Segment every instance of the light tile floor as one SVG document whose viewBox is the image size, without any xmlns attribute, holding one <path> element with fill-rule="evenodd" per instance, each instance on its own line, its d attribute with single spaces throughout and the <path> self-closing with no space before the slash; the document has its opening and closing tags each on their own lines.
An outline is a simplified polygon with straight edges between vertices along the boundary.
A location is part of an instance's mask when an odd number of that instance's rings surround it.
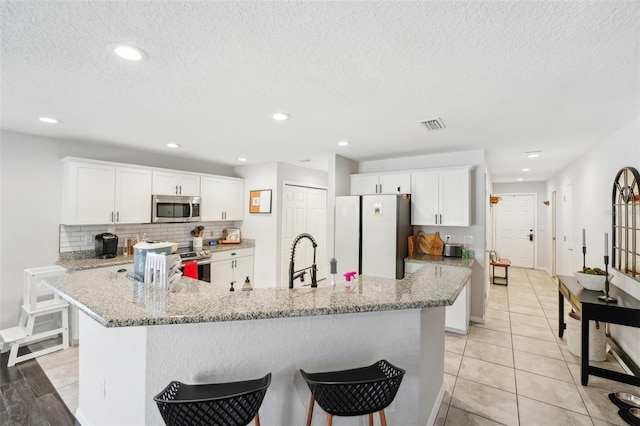
<svg viewBox="0 0 640 426">
<path fill-rule="evenodd" d="M 545 272 L 511 267 L 509 274 L 509 287 L 492 285 L 489 292 L 485 324 L 472 324 L 468 336 L 447 333 L 445 347 L 445 382 L 447 390 L 435 424 L 448 426 L 477 425 L 626 425 L 608 398 L 609 392 L 622 391 L 640 394 L 639 388 L 591 376 L 587 387 L 580 386 L 580 359 L 568 350 L 565 338 L 557 338 L 558 299 L 557 286 Z M 39 363 L 73 414 L 78 406 L 78 346 L 40 357 Z M 612 355 L 608 354 L 606 362 L 592 364 L 623 371 Z M 567 304 L 565 312 L 571 310 Z"/>
<path fill-rule="evenodd" d="M 445 383 L 447 390 L 436 424 L 449 426 L 468 425 L 626 425 L 617 413 L 617 409 L 608 398 L 609 392 L 624 391 L 640 394 L 639 388 L 591 376 L 587 388 L 580 384 L 580 359 L 568 350 L 566 336 L 561 340 L 558 336 L 558 296 L 557 285 L 545 272 L 511 267 L 509 274 L 509 286 L 490 285 L 485 324 L 473 323 L 467 336 L 447 333 L 445 347 Z M 607 361 L 591 363 L 619 371 L 624 371 L 611 354 L 607 354 Z M 571 307 L 567 304 L 564 312 L 569 312 Z"/>
</svg>

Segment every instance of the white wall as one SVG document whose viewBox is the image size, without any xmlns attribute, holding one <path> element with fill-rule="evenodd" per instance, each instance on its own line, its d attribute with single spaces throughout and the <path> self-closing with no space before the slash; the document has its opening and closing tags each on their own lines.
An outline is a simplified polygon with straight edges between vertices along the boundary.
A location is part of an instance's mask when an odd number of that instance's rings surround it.
<svg viewBox="0 0 640 426">
<path fill-rule="evenodd" d="M 245 179 L 244 186 L 245 195 L 244 218 L 242 229 L 242 237 L 255 239 L 254 260 L 254 287 L 273 287 L 276 282 L 276 270 L 278 262 L 277 249 L 277 236 L 279 204 L 277 196 L 278 192 L 277 177 L 277 163 L 266 163 L 264 164 L 236 167 L 234 170 L 236 175 Z M 265 190 L 272 189 L 272 209 L 270 214 L 248 214 L 249 195 L 251 190 Z"/>
<path fill-rule="evenodd" d="M 483 321 L 485 308 L 485 226 L 488 197 L 486 193 L 485 167 L 485 154 L 483 150 L 468 151 L 429 155 L 423 155 L 365 162 L 359 163 L 359 173 L 367 173 L 406 170 L 417 170 L 431 168 L 461 166 L 470 165 L 474 167 L 471 173 L 471 227 L 414 227 L 414 234 L 419 229 L 432 233 L 438 230 L 442 236 L 448 234 L 452 236 L 452 241 L 463 243 L 463 236 L 473 236 L 474 242 L 470 248 L 474 250 L 476 261 L 473 267 L 471 282 L 471 315 L 474 321 Z"/>
<path fill-rule="evenodd" d="M 265 164 L 241 166 L 234 169 L 237 176 L 245 179 L 245 202 L 248 203 L 250 190 L 272 189 L 272 214 L 253 214 L 245 213 L 245 218 L 243 222 L 242 231 L 244 237 L 255 239 L 254 272 L 254 286 L 259 287 L 273 287 L 279 283 L 282 243 L 281 190 L 284 182 L 315 186 L 327 187 L 328 183 L 327 173 L 311 169 L 280 163 L 265 163 Z M 248 204 L 245 204 L 245 212 L 248 212 Z"/>
<path fill-rule="evenodd" d="M 604 234 L 609 232 L 610 244 L 612 226 L 611 201 L 614 178 L 620 169 L 627 166 L 640 168 L 640 116 L 625 125 L 583 156 L 565 168 L 547 182 L 546 199 L 550 199 L 552 191 L 556 190 L 558 195 L 558 260 L 557 269 L 559 275 L 571 275 L 582 266 L 581 230 L 586 228 L 586 244 L 587 248 L 586 261 L 587 266 L 604 266 Z M 565 226 L 562 209 L 563 205 L 562 201 L 564 185 L 573 184 L 573 238 L 575 242 L 570 264 L 564 260 L 561 238 Z M 620 345 L 636 364 L 640 364 L 640 329 L 636 328 L 611 326 L 612 335 Z M 613 283 L 634 297 L 640 300 L 640 282 L 634 280 L 614 271 Z M 549 216 L 548 229 L 552 225 Z"/>
<path fill-rule="evenodd" d="M 547 224 L 547 216 L 552 207 L 544 205 L 543 201 L 549 201 L 551 196 L 547 197 L 547 193 L 546 182 L 519 182 L 515 183 L 493 183 L 492 195 L 505 194 L 515 195 L 520 194 L 536 194 L 536 218 L 537 228 L 535 233 L 536 245 L 536 252 L 534 268 L 539 269 L 543 269 L 551 275 L 551 269 L 548 256 L 551 238 L 551 224 Z"/>
<path fill-rule="evenodd" d="M 62 164 L 59 159 L 69 156 L 135 164 L 223 175 L 233 176 L 231 168 L 195 159 L 180 158 L 167 154 L 134 150 L 118 147 L 77 142 L 41 137 L 13 132 L 1 131 L 0 136 L 0 220 L 0 309 L 0 329 L 17 325 L 22 294 L 22 269 L 53 264 L 58 260 L 58 246 L 62 191 Z"/>
<path fill-rule="evenodd" d="M 333 155 L 329 157 L 328 175 L 329 181 L 327 210 L 328 214 L 327 221 L 328 234 L 327 235 L 327 243 L 329 248 L 329 259 L 335 256 L 335 196 L 350 195 L 350 175 L 358 173 L 358 163 L 354 161 L 338 155 Z"/>
</svg>

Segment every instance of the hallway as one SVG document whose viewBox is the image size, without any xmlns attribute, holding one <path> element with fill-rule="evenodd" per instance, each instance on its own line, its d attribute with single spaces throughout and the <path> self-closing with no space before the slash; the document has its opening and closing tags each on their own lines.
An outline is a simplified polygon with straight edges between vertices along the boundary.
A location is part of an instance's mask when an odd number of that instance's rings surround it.
<svg viewBox="0 0 640 426">
<path fill-rule="evenodd" d="M 445 381 L 447 390 L 436 424 L 449 426 L 476 425 L 626 425 L 617 413 L 617 409 L 608 398 L 609 392 L 624 391 L 640 394 L 640 390 L 636 387 L 592 376 L 587 387 L 580 386 L 580 358 L 571 354 L 566 343 L 566 332 L 563 339 L 557 338 L 558 294 L 556 283 L 543 271 L 511 267 L 509 273 L 509 286 L 490 285 L 485 324 L 473 324 L 467 337 L 447 332 L 445 347 Z M 608 353 L 606 362 L 593 364 L 606 364 L 606 368 L 624 371 L 613 356 Z M 571 311 L 567 304 L 565 312 Z"/>
</svg>

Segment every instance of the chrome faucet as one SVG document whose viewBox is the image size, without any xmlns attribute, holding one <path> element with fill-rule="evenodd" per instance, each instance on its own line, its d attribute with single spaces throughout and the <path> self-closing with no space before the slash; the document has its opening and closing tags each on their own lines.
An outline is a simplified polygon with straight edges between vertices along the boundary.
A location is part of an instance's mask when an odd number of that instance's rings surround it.
<svg viewBox="0 0 640 426">
<path fill-rule="evenodd" d="M 308 269 L 310 269 L 311 283 L 311 287 L 317 287 L 317 281 L 316 274 L 317 270 L 316 263 L 316 252 L 317 244 L 313 237 L 307 233 L 302 233 L 295 238 L 292 245 L 290 262 L 289 267 L 289 288 L 292 289 L 294 288 L 293 284 L 296 279 L 300 278 L 300 282 L 304 282 L 304 275 Z M 298 243 L 302 238 L 306 238 L 311 241 L 313 248 L 313 261 L 312 266 L 295 271 L 294 264 L 295 254 L 295 250 Z"/>
</svg>

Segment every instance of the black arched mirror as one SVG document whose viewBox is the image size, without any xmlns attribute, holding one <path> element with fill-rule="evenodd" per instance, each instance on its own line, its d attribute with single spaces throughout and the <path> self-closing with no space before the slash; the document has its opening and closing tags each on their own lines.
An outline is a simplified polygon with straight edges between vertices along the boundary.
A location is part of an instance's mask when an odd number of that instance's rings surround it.
<svg viewBox="0 0 640 426">
<path fill-rule="evenodd" d="M 612 246 L 612 266 L 618 271 L 640 281 L 640 194 L 640 175 L 634 167 L 625 167 L 618 172 L 614 181 L 612 196 L 612 225 L 613 229 Z"/>
</svg>

